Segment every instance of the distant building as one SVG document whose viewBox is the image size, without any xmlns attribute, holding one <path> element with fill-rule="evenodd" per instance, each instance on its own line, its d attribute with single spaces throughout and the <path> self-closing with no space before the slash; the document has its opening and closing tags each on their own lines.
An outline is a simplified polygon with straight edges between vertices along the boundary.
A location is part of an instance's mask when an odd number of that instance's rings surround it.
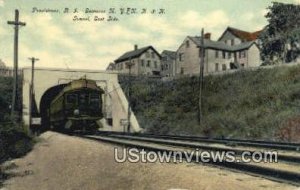
<svg viewBox="0 0 300 190">
<path fill-rule="evenodd" d="M 0 76 L 11 77 L 13 76 L 13 68 L 11 68 L 7 67 L 5 63 L 0 59 Z M 22 71 L 19 71 L 19 75 L 20 73 Z"/>
<path fill-rule="evenodd" d="M 114 63 L 110 63 L 106 69 L 107 71 L 111 71 L 116 70 L 116 67 Z"/>
<path fill-rule="evenodd" d="M 160 75 L 161 73 L 161 55 L 151 46 L 140 48 L 139 49 L 137 45 L 135 45 L 133 50 L 125 53 L 117 59 L 115 61 L 115 70 L 119 72 L 120 73 L 128 74 L 129 73 L 129 69 L 127 65 L 130 61 L 133 64 L 131 68 L 131 73 L 134 75 Z"/>
<path fill-rule="evenodd" d="M 164 50 L 161 54 L 162 59 L 161 60 L 161 75 L 165 77 L 171 77 L 175 75 L 176 53 L 176 51 L 174 51 Z"/>
<path fill-rule="evenodd" d="M 249 67 L 255 67 L 260 66 L 261 62 L 260 57 L 260 51 L 256 41 L 257 39 L 258 32 L 254 33 L 249 33 L 228 27 L 221 37 L 220 36 L 219 41 L 215 41 L 211 40 L 211 34 L 206 32 L 204 42 L 205 54 L 204 73 L 207 74 L 216 72 Z M 176 52 L 176 75 L 195 75 L 199 74 L 200 70 L 200 49 L 203 48 L 201 44 L 201 37 L 195 37 L 187 36 Z"/>
</svg>

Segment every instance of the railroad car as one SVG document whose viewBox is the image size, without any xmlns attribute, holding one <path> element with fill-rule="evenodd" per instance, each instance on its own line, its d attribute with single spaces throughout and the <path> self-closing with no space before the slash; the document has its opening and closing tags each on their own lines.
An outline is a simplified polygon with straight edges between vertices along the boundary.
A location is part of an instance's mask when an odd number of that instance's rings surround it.
<svg viewBox="0 0 300 190">
<path fill-rule="evenodd" d="M 103 118 L 102 105 L 102 95 L 105 92 L 99 87 L 98 87 L 95 81 L 84 78 L 78 80 L 74 80 L 67 84 L 59 94 L 52 101 L 48 110 L 51 128 L 54 128 L 58 130 L 66 130 L 70 131 L 81 130 L 96 130 L 99 128 L 98 121 Z"/>
</svg>

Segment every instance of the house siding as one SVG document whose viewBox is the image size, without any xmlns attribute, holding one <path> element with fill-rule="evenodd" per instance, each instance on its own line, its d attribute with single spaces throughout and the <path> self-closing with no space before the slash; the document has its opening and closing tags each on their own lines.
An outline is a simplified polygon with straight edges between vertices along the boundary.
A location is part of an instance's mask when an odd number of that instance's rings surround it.
<svg viewBox="0 0 300 190">
<path fill-rule="evenodd" d="M 161 61 L 159 55 L 158 55 L 151 49 L 149 49 L 139 57 L 139 64 L 140 68 L 139 70 L 139 74 L 144 75 L 152 75 L 154 70 L 155 71 L 161 72 Z M 154 58 L 150 55 L 152 55 L 153 52 L 155 54 Z M 144 67 L 142 64 L 142 60 L 144 60 Z M 150 62 L 150 66 L 147 66 L 147 63 Z M 151 56 L 147 57 L 147 53 Z M 155 68 L 155 61 L 157 66 Z"/>
<path fill-rule="evenodd" d="M 186 38 L 181 45 L 177 51 L 176 61 L 177 65 L 176 63 L 177 70 L 176 68 L 176 74 L 193 75 L 198 74 L 200 70 L 200 64 L 199 49 L 196 44 L 192 42 L 193 41 L 188 38 Z M 180 60 L 180 55 L 183 55 L 183 60 Z M 186 46 L 187 41 L 189 41 L 189 47 Z M 183 70 L 183 74 L 182 72 Z"/>
<path fill-rule="evenodd" d="M 252 45 L 248 51 L 250 56 L 248 58 L 248 67 L 257 67 L 261 65 L 260 52 L 257 46 L 253 45 L 253 47 Z"/>
<path fill-rule="evenodd" d="M 122 62 L 116 63 L 116 68 L 118 72 L 124 74 L 128 74 L 129 72 L 129 67 L 128 69 L 126 65 L 130 60 L 127 60 Z M 131 62 L 134 63 L 131 68 L 131 74 L 136 75 L 138 74 L 138 58 L 133 58 L 135 59 L 131 59 Z"/>
<path fill-rule="evenodd" d="M 231 45 L 231 40 L 234 39 L 234 45 L 241 44 L 242 42 L 242 40 L 233 35 L 231 32 L 228 31 L 227 30 L 221 39 L 219 39 L 219 41 L 223 41 L 223 42 L 227 41 L 226 45 L 227 43 L 227 45 Z"/>
</svg>

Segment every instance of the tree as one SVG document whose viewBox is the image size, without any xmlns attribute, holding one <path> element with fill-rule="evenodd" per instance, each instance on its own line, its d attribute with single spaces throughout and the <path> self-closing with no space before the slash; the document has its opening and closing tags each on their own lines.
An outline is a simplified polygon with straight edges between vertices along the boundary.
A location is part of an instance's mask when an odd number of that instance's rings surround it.
<svg viewBox="0 0 300 190">
<path fill-rule="evenodd" d="M 259 37 L 261 41 L 261 55 L 263 60 L 266 61 L 270 60 L 273 61 L 290 62 L 294 60 L 299 56 L 300 52 L 300 6 L 298 5 L 273 2 L 272 6 L 268 7 L 269 11 L 266 16 L 268 20 L 269 24 L 265 28 Z"/>
</svg>

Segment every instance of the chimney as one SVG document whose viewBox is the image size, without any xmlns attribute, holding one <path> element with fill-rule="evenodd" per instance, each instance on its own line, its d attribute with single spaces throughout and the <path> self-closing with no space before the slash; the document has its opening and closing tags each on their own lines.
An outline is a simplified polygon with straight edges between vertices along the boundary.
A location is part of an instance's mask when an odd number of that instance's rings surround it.
<svg viewBox="0 0 300 190">
<path fill-rule="evenodd" d="M 205 33 L 204 36 L 205 39 L 211 40 L 211 33 Z"/>
<path fill-rule="evenodd" d="M 137 50 L 138 49 L 138 45 L 136 43 L 134 46 L 134 50 Z"/>
</svg>

